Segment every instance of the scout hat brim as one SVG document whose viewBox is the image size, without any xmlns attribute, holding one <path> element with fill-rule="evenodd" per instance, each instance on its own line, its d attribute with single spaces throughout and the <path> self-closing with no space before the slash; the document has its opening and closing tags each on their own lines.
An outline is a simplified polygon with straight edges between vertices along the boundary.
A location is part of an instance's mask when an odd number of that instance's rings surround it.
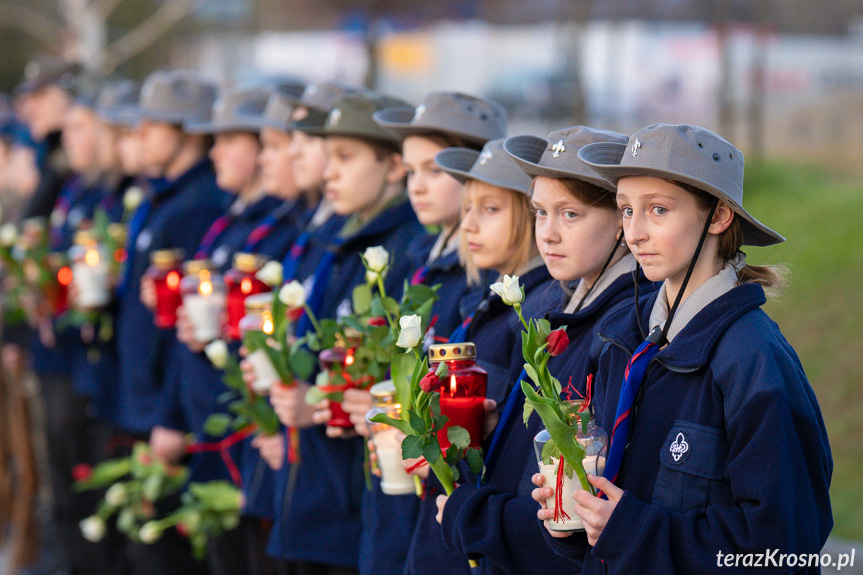
<svg viewBox="0 0 863 575">
<path fill-rule="evenodd" d="M 536 136 L 526 135 L 519 135 L 507 139 L 504 143 L 504 148 L 523 172 L 533 177 L 539 176 L 560 179 L 569 179 L 583 181 L 614 193 L 616 187 L 603 177 L 585 172 L 578 172 L 544 166 L 539 163 L 543 155 L 551 144 L 548 140 Z"/>
<path fill-rule="evenodd" d="M 641 149 L 637 151 L 642 157 L 638 165 L 621 165 L 621 161 L 629 148 L 629 144 L 607 143 L 602 142 L 587 145 L 578 151 L 581 159 L 598 173 L 606 177 L 616 185 L 620 178 L 628 176 L 650 176 L 680 182 L 693 186 L 710 194 L 726 203 L 740 217 L 744 244 L 756 246 L 766 246 L 784 242 L 785 238 L 761 223 L 745 210 L 740 203 L 730 197 L 717 183 L 733 188 L 738 187 L 738 183 L 729 178 L 725 174 L 687 156 L 667 150 Z"/>
<path fill-rule="evenodd" d="M 244 132 L 255 133 L 259 132 L 260 128 L 259 123 L 252 121 L 239 120 L 225 123 L 213 122 L 188 122 L 184 123 L 184 131 L 189 134 L 207 134 L 212 135 L 236 132 Z"/>
<path fill-rule="evenodd" d="M 412 135 L 421 135 L 442 134 L 457 137 L 474 144 L 483 144 L 489 139 L 455 128 L 446 128 L 411 124 L 416 112 L 414 108 L 406 107 L 404 108 L 391 108 L 378 111 L 373 116 L 374 121 L 382 127 L 392 132 L 402 138 Z"/>
<path fill-rule="evenodd" d="M 530 179 L 519 171 L 515 165 L 501 167 L 500 161 L 512 162 L 502 149 L 498 150 L 499 159 L 495 160 L 496 164 L 491 164 L 487 166 L 478 166 L 477 170 L 473 169 L 477 161 L 490 144 L 495 144 L 493 140 L 482 152 L 467 148 L 447 148 L 437 153 L 435 157 L 436 164 L 445 172 L 463 184 L 470 180 L 475 180 L 520 193 L 529 194 Z M 498 140 L 498 146 L 502 143 Z"/>
</svg>

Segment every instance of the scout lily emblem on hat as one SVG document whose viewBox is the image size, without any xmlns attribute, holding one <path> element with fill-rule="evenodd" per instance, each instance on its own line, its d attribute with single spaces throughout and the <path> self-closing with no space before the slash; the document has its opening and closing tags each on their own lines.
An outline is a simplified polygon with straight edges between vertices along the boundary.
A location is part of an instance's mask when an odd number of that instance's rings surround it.
<svg viewBox="0 0 863 575">
<path fill-rule="evenodd" d="M 635 157 L 638 155 L 638 151 L 641 147 L 642 145 L 638 138 L 637 138 L 631 148 L 632 150 L 632 156 Z"/>
<path fill-rule="evenodd" d="M 328 127 L 332 127 L 337 126 L 341 119 L 342 114 L 340 109 L 336 108 L 330 114 L 328 118 L 327 125 Z"/>
<path fill-rule="evenodd" d="M 412 122 L 416 122 L 420 120 L 425 114 L 427 109 L 425 104 L 421 104 L 416 107 Z"/>
<path fill-rule="evenodd" d="M 553 145 L 551 149 L 553 153 L 552 154 L 553 158 L 558 158 L 562 152 L 566 150 L 563 139 L 560 139 Z"/>
<path fill-rule="evenodd" d="M 673 443 L 669 447 L 669 451 L 675 463 L 682 463 L 688 456 L 690 448 L 689 443 L 687 442 L 685 433 L 681 430 L 677 435 Z"/>
<path fill-rule="evenodd" d="M 479 165 L 484 165 L 493 158 L 493 151 L 487 149 L 482 152 L 478 158 Z"/>
</svg>

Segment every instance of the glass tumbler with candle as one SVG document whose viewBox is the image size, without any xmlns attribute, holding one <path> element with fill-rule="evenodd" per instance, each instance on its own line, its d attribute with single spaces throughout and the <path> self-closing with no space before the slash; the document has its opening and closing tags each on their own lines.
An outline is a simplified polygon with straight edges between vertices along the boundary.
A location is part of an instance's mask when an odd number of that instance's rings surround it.
<svg viewBox="0 0 863 575">
<path fill-rule="evenodd" d="M 103 246 L 99 244 L 94 234 L 88 230 L 81 230 L 76 233 L 74 238 L 75 244 L 69 251 L 69 256 L 71 261 L 72 279 L 77 289 L 76 306 L 83 309 L 97 309 L 105 306 L 110 302 L 111 294 L 109 283 L 110 271 L 109 256 Z"/>
<path fill-rule="evenodd" d="M 266 257 L 260 255 L 247 253 L 236 253 L 233 260 L 233 268 L 225 274 L 225 284 L 227 288 L 227 322 L 225 326 L 225 334 L 229 338 L 237 341 L 241 337 L 239 322 L 245 314 L 245 298 L 251 295 L 270 291 L 272 288 L 254 276 L 267 261 Z"/>
<path fill-rule="evenodd" d="M 184 309 L 190 321 L 194 327 L 194 336 L 197 341 L 208 342 L 219 338 L 221 331 L 221 319 L 225 308 L 226 290 L 222 276 L 217 273 L 212 261 L 205 259 L 186 261 L 184 268 L 184 276 L 180 282 L 180 290 Z"/>
<path fill-rule="evenodd" d="M 483 436 L 484 411 L 483 402 L 486 397 L 487 381 L 487 372 L 476 364 L 476 346 L 471 342 L 450 344 L 437 344 L 429 346 L 429 364 L 432 371 L 436 370 L 441 361 L 446 364 L 447 374 L 439 389 L 441 413 L 448 417 L 448 421 L 438 433 L 438 438 L 442 449 L 448 448 L 450 443 L 447 437 L 447 429 L 451 426 L 459 426 L 465 428 L 471 436 L 470 447 L 481 447 Z"/>
<path fill-rule="evenodd" d="M 156 305 L 154 321 L 156 326 L 162 328 L 174 328 L 177 318 L 176 312 L 182 301 L 180 290 L 180 284 L 182 277 L 182 262 L 185 254 L 183 249 L 167 249 L 165 250 L 156 250 L 151 253 L 151 264 L 144 276 L 153 281 L 156 293 Z"/>
<path fill-rule="evenodd" d="M 565 532 L 585 530 L 581 520 L 575 512 L 575 500 L 571 497 L 574 492 L 582 487 L 577 474 L 571 469 L 571 477 L 547 430 L 543 429 L 534 437 L 534 448 L 540 471 L 545 480 L 545 485 L 555 486 L 555 496 L 547 500 L 548 508 L 555 508 L 555 517 L 548 522 L 551 530 Z M 576 440 L 583 447 L 585 455 L 581 463 L 585 472 L 600 476 L 604 473 L 608 440 L 607 433 L 591 418 L 584 430 L 579 420 L 577 424 Z M 582 415 L 589 418 L 588 412 L 584 411 Z"/>
<path fill-rule="evenodd" d="M 73 279 L 71 267 L 67 264 L 66 254 L 58 252 L 52 252 L 47 255 L 46 262 L 49 270 L 53 277 L 56 281 L 49 282 L 45 289 L 46 296 L 51 312 L 54 316 L 58 316 L 67 310 L 68 304 L 68 288 Z"/>
<path fill-rule="evenodd" d="M 273 297 L 271 293 L 262 293 L 249 296 L 245 301 L 246 315 L 239 321 L 239 326 L 242 337 L 249 353 L 246 358 L 247 362 L 253 367 L 255 379 L 250 388 L 259 395 L 266 395 L 273 386 L 280 383 L 281 379 L 270 359 L 264 346 L 268 345 L 266 340 L 272 337 L 275 329 L 272 312 Z"/>
<path fill-rule="evenodd" d="M 371 418 L 378 414 L 384 414 L 394 419 L 400 419 L 401 407 L 395 400 L 395 386 L 390 379 L 371 386 L 370 391 L 373 407 L 366 413 L 366 421 L 377 456 L 378 466 L 381 472 L 381 490 L 388 495 L 401 495 L 414 493 L 416 488 L 413 478 L 407 474 L 402 464 L 402 454 L 401 445 L 397 438 L 398 429 L 386 424 L 373 422 Z"/>
</svg>

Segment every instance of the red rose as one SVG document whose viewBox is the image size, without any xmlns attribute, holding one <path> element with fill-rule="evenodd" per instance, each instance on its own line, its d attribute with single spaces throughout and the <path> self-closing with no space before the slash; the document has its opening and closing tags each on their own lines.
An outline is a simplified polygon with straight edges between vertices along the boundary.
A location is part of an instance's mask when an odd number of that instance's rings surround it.
<svg viewBox="0 0 863 575">
<path fill-rule="evenodd" d="M 92 465 L 82 463 L 77 465 L 73 466 L 72 471 L 72 476 L 74 481 L 85 481 L 89 479 L 92 475 Z"/>
<path fill-rule="evenodd" d="M 183 522 L 179 522 L 176 526 L 176 530 L 179 535 L 184 538 L 188 538 L 189 536 L 189 531 L 187 525 Z"/>
<path fill-rule="evenodd" d="M 368 325 L 376 327 L 383 326 L 387 326 L 387 321 L 385 317 L 381 316 L 376 316 L 378 317 L 373 317 L 368 320 Z"/>
<path fill-rule="evenodd" d="M 559 329 L 551 332 L 546 339 L 548 353 L 552 356 L 558 356 L 567 348 L 570 342 L 565 330 L 563 329 Z"/>
<path fill-rule="evenodd" d="M 439 390 L 440 386 L 440 381 L 438 375 L 434 372 L 429 372 L 422 378 L 419 384 L 422 391 L 426 393 L 431 393 Z"/>
</svg>

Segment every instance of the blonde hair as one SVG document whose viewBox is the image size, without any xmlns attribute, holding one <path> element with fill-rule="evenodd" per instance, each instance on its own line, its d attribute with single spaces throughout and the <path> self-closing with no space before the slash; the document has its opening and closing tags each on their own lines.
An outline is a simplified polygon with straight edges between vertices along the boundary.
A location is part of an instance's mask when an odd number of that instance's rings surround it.
<svg viewBox="0 0 863 575">
<path fill-rule="evenodd" d="M 762 266 L 746 264 L 737 273 L 739 284 L 756 283 L 762 286 L 768 296 L 778 296 L 783 290 L 787 284 L 789 273 L 787 266 L 781 265 L 774 265 Z M 740 253 L 744 253 L 741 249 L 743 242 L 743 230 L 739 215 L 735 212 L 734 217 L 728 228 L 718 235 L 718 256 L 725 262 L 732 260 Z M 695 195 L 699 207 L 706 212 L 710 210 L 716 197 L 691 185 L 672 181 L 674 185 L 678 186 Z"/>
<path fill-rule="evenodd" d="M 499 188 L 506 190 L 513 196 L 510 233 L 506 241 L 506 249 L 515 251 L 513 257 L 509 260 L 507 269 L 497 270 L 503 273 L 513 275 L 525 266 L 530 259 L 535 241 L 534 235 L 535 221 L 529 199 L 526 194 L 506 188 Z M 460 261 L 466 272 L 468 285 L 478 285 L 481 280 L 479 269 L 473 261 L 468 249 L 466 236 L 462 231 L 460 235 L 459 250 Z M 472 179 L 465 182 L 462 204 L 462 221 L 464 220 L 470 193 L 478 187 L 492 185 Z"/>
</svg>

